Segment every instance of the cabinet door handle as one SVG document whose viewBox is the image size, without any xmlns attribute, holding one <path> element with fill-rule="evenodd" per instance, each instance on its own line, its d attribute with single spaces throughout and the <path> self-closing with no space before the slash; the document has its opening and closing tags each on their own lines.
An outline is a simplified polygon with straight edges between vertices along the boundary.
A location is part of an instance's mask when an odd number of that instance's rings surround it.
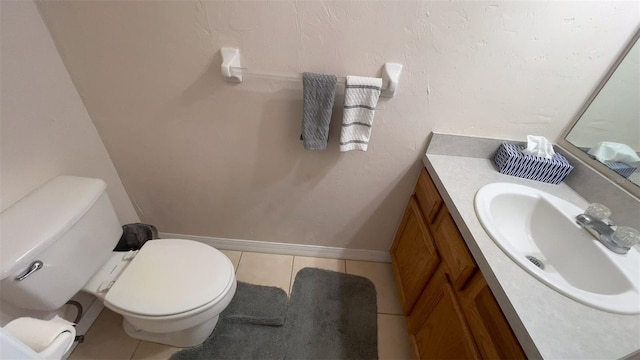
<svg viewBox="0 0 640 360">
<path fill-rule="evenodd" d="M 43 262 L 39 260 L 35 260 L 30 266 L 23 274 L 15 278 L 16 281 L 22 281 L 35 272 L 39 270 L 43 267 Z"/>
</svg>

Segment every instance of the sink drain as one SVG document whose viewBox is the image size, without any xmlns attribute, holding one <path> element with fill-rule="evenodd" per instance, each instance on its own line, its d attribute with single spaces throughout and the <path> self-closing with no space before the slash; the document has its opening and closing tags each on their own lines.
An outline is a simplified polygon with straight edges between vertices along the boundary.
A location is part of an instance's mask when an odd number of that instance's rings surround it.
<svg viewBox="0 0 640 360">
<path fill-rule="evenodd" d="M 544 266 L 543 262 L 536 258 L 537 257 L 531 256 L 526 256 L 526 257 L 528 260 L 539 268 L 544 270 Z"/>
</svg>

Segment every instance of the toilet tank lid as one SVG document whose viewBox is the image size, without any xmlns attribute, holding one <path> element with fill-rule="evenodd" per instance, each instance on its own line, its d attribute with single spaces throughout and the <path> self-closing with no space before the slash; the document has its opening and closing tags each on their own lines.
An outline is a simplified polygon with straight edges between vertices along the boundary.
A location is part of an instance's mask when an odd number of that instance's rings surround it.
<svg viewBox="0 0 640 360">
<path fill-rule="evenodd" d="M 25 269 L 45 249 L 58 239 L 88 211 L 106 189 L 106 184 L 103 180 L 73 176 L 58 176 L 37 188 L 17 202 L 12 205 L 0 214 L 0 280 Z"/>
</svg>

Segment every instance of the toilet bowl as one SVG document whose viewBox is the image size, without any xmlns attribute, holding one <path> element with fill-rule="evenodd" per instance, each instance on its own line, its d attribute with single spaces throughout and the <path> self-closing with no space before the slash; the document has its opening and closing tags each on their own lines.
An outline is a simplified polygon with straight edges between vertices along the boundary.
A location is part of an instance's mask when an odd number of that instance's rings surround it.
<svg viewBox="0 0 640 360">
<path fill-rule="evenodd" d="M 98 297 L 106 307 L 123 316 L 123 326 L 127 334 L 135 338 L 180 347 L 190 347 L 201 343 L 211 334 L 217 323 L 219 314 L 225 309 L 235 294 L 236 282 L 233 264 L 224 254 L 212 247 L 196 241 L 177 239 L 159 239 L 146 242 L 137 252 L 111 252 L 123 232 L 106 192 L 106 185 L 102 180 L 69 176 L 60 176 L 43 185 L 0 214 L 0 221 L 3 225 L 3 238 L 0 244 L 0 298 L 24 309 L 53 311 L 59 309 L 78 291 L 86 291 Z"/>
<path fill-rule="evenodd" d="M 122 253 L 115 253 L 103 268 L 83 287 L 84 291 L 94 294 L 103 301 L 106 307 L 124 317 L 123 327 L 129 336 L 143 340 L 162 343 L 178 347 L 189 347 L 202 343 L 212 332 L 217 322 L 219 313 L 227 306 L 235 294 L 236 284 L 233 264 L 224 254 L 212 247 L 195 241 L 178 239 L 160 239 L 146 242 L 138 252 Z"/>
</svg>

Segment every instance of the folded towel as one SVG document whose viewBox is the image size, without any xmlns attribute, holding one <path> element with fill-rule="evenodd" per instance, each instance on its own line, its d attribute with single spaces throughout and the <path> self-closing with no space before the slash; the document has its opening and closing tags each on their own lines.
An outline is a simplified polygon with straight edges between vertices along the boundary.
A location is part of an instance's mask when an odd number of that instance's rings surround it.
<svg viewBox="0 0 640 360">
<path fill-rule="evenodd" d="M 366 151 L 370 137 L 375 110 L 382 86 L 382 78 L 375 78 L 352 76 L 347 76 L 345 92 L 344 110 L 340 143 L 340 151 L 344 151 L 357 150 Z"/>
<path fill-rule="evenodd" d="M 303 75 L 303 96 L 304 94 L 303 104 L 302 137 L 304 148 L 308 150 L 324 150 L 327 145 L 329 126 L 334 100 L 337 78 L 335 75 L 320 74 L 305 72 Z"/>
</svg>

